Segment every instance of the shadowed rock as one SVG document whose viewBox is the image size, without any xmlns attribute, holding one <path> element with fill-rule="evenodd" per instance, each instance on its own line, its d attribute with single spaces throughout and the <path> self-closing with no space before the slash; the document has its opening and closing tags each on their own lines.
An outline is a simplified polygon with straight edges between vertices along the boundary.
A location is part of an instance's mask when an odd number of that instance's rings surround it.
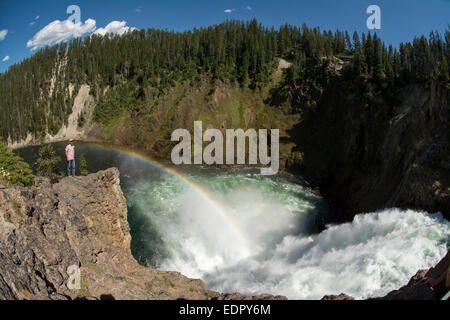
<svg viewBox="0 0 450 320">
<path fill-rule="evenodd" d="M 328 295 L 324 296 L 321 300 L 355 300 L 354 298 L 345 294 L 342 293 L 338 295 Z"/>
</svg>

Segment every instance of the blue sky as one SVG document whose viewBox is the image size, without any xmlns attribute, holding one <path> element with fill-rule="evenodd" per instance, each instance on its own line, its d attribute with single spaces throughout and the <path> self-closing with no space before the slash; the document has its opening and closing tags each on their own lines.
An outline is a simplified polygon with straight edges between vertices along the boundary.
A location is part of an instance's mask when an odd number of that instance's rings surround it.
<svg viewBox="0 0 450 320">
<path fill-rule="evenodd" d="M 318 26 L 325 29 L 367 32 L 366 21 L 369 16 L 366 12 L 368 6 L 376 3 L 381 9 L 381 30 L 376 31 L 386 43 L 398 46 L 400 42 L 411 41 L 415 36 L 426 35 L 433 29 L 443 33 L 450 23 L 450 0 L 315 0 L 311 1 L 297 0 L 277 0 L 273 1 L 263 0 L 195 0 L 191 1 L 173 0 L 112 0 L 108 1 L 100 0 L 44 0 L 36 1 L 16 0 L 12 1 L 0 0 L 0 72 L 6 71 L 8 67 L 33 54 L 33 49 L 52 39 L 62 27 L 66 32 L 71 29 L 62 23 L 54 23 L 42 32 L 44 28 L 56 20 L 63 21 L 70 16 L 65 12 L 69 5 L 78 5 L 81 10 L 80 34 L 87 35 L 100 30 L 117 32 L 126 31 L 128 27 L 140 29 L 157 28 L 179 31 L 220 23 L 228 19 L 248 20 L 256 17 L 264 25 L 277 27 L 282 24 L 288 23 L 300 26 L 305 22 L 311 27 Z M 59 40 L 67 37 L 66 33 L 60 33 Z M 107 30 L 102 29 L 114 21 Z"/>
</svg>

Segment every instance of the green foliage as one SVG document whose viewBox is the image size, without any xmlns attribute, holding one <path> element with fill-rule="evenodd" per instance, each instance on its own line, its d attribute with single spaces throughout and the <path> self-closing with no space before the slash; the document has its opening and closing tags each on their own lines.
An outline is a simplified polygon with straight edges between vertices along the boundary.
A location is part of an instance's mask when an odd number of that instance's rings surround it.
<svg viewBox="0 0 450 320">
<path fill-rule="evenodd" d="M 294 61 L 294 72 L 285 83 L 287 89 L 292 85 L 305 87 L 308 83 L 300 79 L 304 75 L 315 71 L 305 69 L 320 66 L 315 70 L 321 74 L 310 76 L 308 80 L 315 90 L 320 89 L 323 76 L 329 77 L 320 67 L 322 59 L 333 57 L 345 53 L 354 59 L 347 67 L 352 69 L 351 75 L 355 82 L 368 81 L 390 87 L 394 91 L 405 84 L 416 82 L 440 81 L 448 86 L 450 53 L 450 31 L 446 31 L 445 38 L 434 32 L 427 38 L 423 37 L 417 38 L 411 43 L 401 44 L 399 50 L 388 47 L 376 35 L 354 34 L 352 42 L 347 31 L 323 31 L 318 28 L 299 27 L 285 24 L 278 29 L 265 27 L 253 20 L 248 22 L 228 21 L 218 25 L 182 32 L 175 32 L 152 29 L 135 31 L 121 35 L 95 35 L 45 48 L 19 64 L 13 66 L 5 73 L 0 75 L 0 139 L 17 141 L 26 137 L 29 132 L 39 137 L 48 133 L 55 134 L 68 119 L 77 89 L 84 84 L 88 84 L 98 103 L 94 111 L 94 120 L 106 125 L 126 111 L 139 112 L 150 96 L 163 94 L 177 83 L 188 81 L 194 86 L 201 76 L 208 75 L 213 81 L 236 82 L 243 88 L 260 89 L 270 83 L 279 57 Z M 83 125 L 85 121 L 80 117 L 79 125 Z M 70 84 L 76 89 L 70 92 Z M 287 94 L 293 93 L 286 89 Z"/>
<path fill-rule="evenodd" d="M 24 186 L 28 186 L 32 185 L 34 180 L 34 176 L 31 169 L 27 163 L 23 161 L 23 159 L 13 153 L 13 151 L 8 148 L 4 145 L 0 143 L 0 181 L 1 181 L 7 184 L 17 185 Z"/>
<path fill-rule="evenodd" d="M 120 115 L 124 110 L 133 111 L 139 111 L 142 105 L 143 90 L 139 87 L 135 81 L 131 81 L 120 85 L 108 91 L 104 97 L 99 102 L 94 110 L 93 117 L 94 121 L 107 125 L 111 120 Z"/>
<path fill-rule="evenodd" d="M 323 90 L 331 83 L 346 81 L 362 98 L 362 105 L 366 105 L 378 95 L 383 95 L 387 101 L 392 101 L 400 90 L 411 83 L 418 83 L 426 85 L 433 81 L 448 87 L 449 71 L 447 62 L 450 58 L 450 32 L 446 32 L 445 41 L 438 33 L 432 32 L 427 40 L 425 37 L 415 38 L 413 43 L 401 44 L 399 52 L 391 46 L 387 47 L 376 34 L 362 34 L 362 40 L 356 32 L 353 37 L 353 45 L 346 35 L 345 46 L 338 44 L 330 52 L 327 48 L 327 39 L 324 44 L 315 29 L 311 31 L 305 27 L 303 33 L 303 39 L 310 39 L 305 43 L 297 47 L 292 54 L 293 65 L 288 71 L 278 87 L 273 90 L 272 104 L 286 102 L 295 110 L 305 107 L 313 106 L 320 101 Z M 342 70 L 338 71 L 335 65 L 336 61 L 328 52 L 338 53 L 345 52 L 336 56 L 343 59 L 344 66 Z M 334 36 L 334 41 L 342 41 L 342 36 L 338 30 Z M 328 39 L 333 39 L 332 35 L 328 34 Z M 310 48 L 312 43 L 317 45 Z M 335 51 L 337 46 L 340 51 Z"/>
<path fill-rule="evenodd" d="M 80 174 L 83 176 L 87 176 L 89 173 L 87 167 L 87 162 L 84 155 L 82 154 L 81 153 L 80 160 Z"/>
<path fill-rule="evenodd" d="M 38 136 L 45 135 L 46 132 L 55 133 L 67 119 L 67 115 L 72 108 L 72 98 L 69 93 L 69 84 L 62 68 L 55 71 L 55 66 L 63 63 L 64 56 L 58 53 L 65 51 L 66 43 L 51 48 L 47 47 L 37 52 L 31 57 L 9 68 L 8 72 L 0 75 L 0 126 L 0 136 L 5 142 L 8 136 L 14 141 L 25 138 L 29 132 Z"/>
<path fill-rule="evenodd" d="M 50 144 L 46 144 L 41 146 L 39 150 L 39 157 L 37 161 L 38 166 L 37 171 L 38 175 L 50 178 L 55 179 L 61 176 L 59 166 L 61 162 L 61 157 L 57 156 L 53 146 Z"/>
</svg>

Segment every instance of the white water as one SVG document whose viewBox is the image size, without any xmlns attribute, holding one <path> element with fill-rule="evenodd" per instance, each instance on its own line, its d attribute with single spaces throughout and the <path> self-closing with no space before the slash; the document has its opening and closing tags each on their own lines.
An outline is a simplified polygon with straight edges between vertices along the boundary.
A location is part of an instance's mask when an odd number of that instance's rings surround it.
<svg viewBox="0 0 450 320">
<path fill-rule="evenodd" d="M 320 299 L 326 294 L 338 294 L 343 292 L 358 298 L 374 297 L 385 294 L 404 285 L 417 270 L 427 268 L 438 262 L 446 253 L 450 232 L 449 223 L 439 214 L 430 215 L 420 212 L 392 209 L 356 216 L 352 223 L 330 226 L 318 235 L 311 235 L 310 230 L 317 213 L 316 207 L 320 205 L 320 198 L 301 186 L 279 179 L 275 181 L 268 178 L 236 173 L 224 172 L 196 179 L 225 211 L 229 218 L 224 218 L 212 205 L 196 192 L 188 188 L 176 178 L 167 176 L 160 180 L 141 182 L 126 192 L 132 214 L 140 216 L 140 242 L 149 249 L 159 253 L 156 258 L 148 259 L 148 264 L 167 270 L 176 270 L 190 277 L 203 279 L 209 289 L 225 292 L 239 292 L 247 294 L 267 293 L 284 295 L 291 299 Z"/>
</svg>

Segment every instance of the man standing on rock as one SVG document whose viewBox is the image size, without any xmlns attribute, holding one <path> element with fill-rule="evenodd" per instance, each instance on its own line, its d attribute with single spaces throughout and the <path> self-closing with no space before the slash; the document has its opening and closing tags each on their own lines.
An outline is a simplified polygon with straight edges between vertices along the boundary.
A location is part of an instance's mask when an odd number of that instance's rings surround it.
<svg viewBox="0 0 450 320">
<path fill-rule="evenodd" d="M 67 146 L 66 145 L 65 153 L 68 165 L 67 166 L 67 171 L 69 178 L 71 175 L 71 170 L 73 178 L 75 175 L 75 150 L 74 141 L 72 138 Z"/>
</svg>

